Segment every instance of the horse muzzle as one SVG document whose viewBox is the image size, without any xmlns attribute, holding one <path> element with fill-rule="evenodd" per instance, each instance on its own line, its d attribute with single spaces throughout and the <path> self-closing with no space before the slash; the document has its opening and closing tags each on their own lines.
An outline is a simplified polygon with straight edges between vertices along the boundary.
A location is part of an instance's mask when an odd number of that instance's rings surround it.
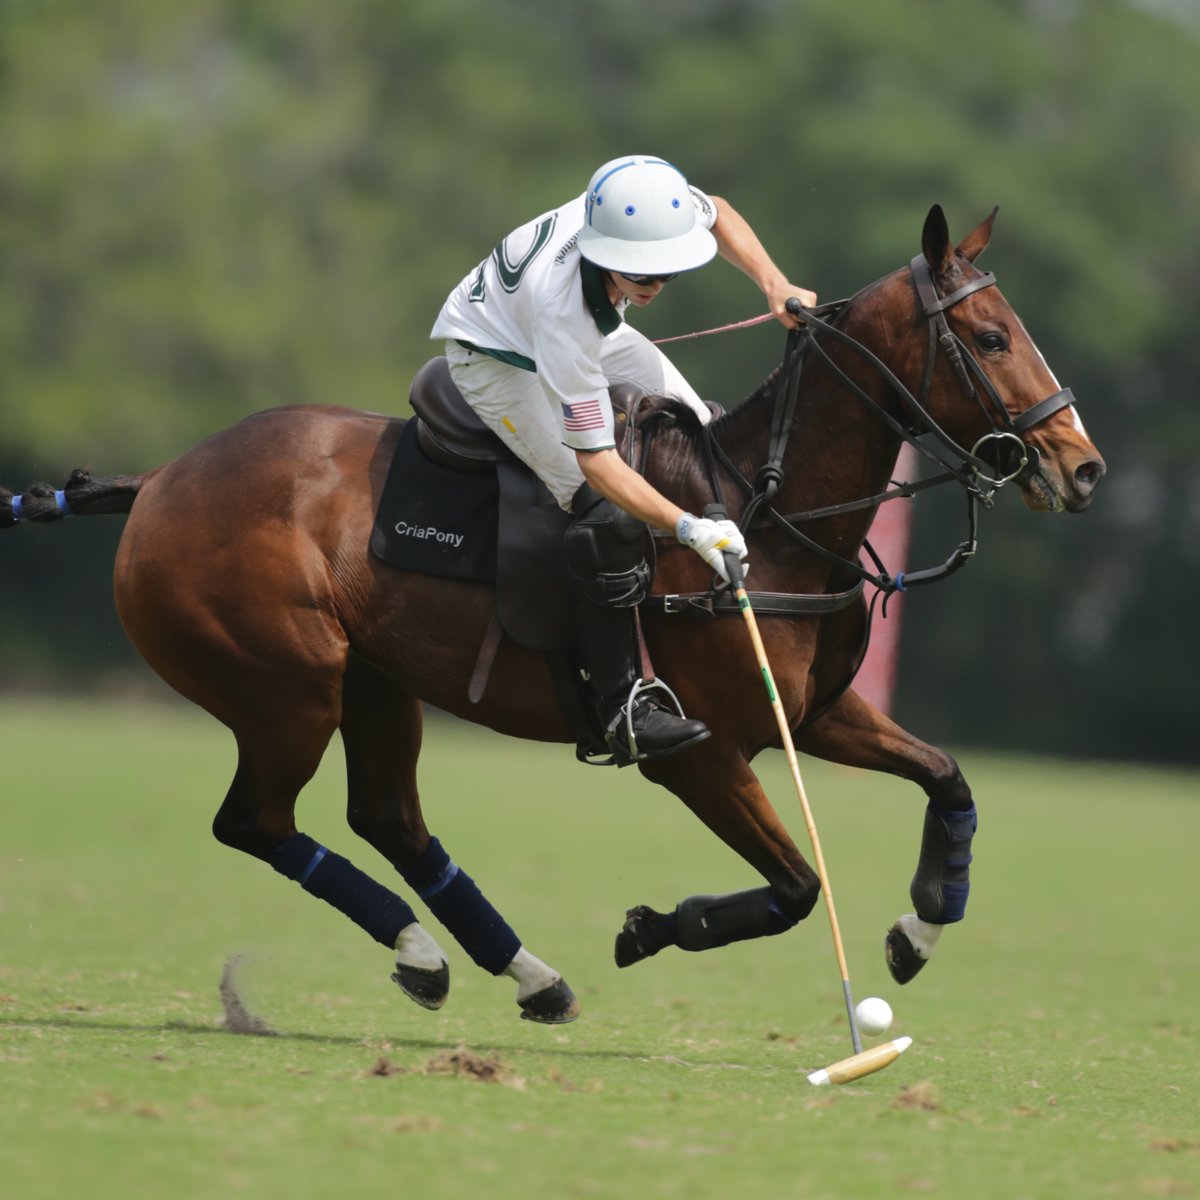
<svg viewBox="0 0 1200 1200">
<path fill-rule="evenodd" d="M 1022 472 L 1017 481 L 1027 505 L 1033 511 L 1065 511 L 1071 513 L 1082 513 L 1090 507 L 1095 492 L 1106 472 L 1106 464 L 1095 452 L 1089 455 L 1080 456 L 1072 466 L 1070 461 L 1064 462 L 1061 458 L 1043 460 L 1033 473 Z"/>
<path fill-rule="evenodd" d="M 1067 454 L 1050 454 L 1044 459 L 1040 449 L 1013 432 L 1001 431 L 986 435 L 975 444 L 971 453 L 985 463 L 992 473 L 992 480 L 998 486 L 1010 481 L 1016 481 L 1029 508 L 1036 511 L 1052 511 L 1083 512 L 1090 506 L 1093 495 L 1106 473 L 1106 465 L 1093 446 Z"/>
</svg>

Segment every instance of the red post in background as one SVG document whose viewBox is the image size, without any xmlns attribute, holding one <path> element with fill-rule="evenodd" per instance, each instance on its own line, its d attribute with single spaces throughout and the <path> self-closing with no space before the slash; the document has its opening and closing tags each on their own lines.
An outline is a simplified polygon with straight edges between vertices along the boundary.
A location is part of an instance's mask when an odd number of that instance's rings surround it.
<svg viewBox="0 0 1200 1200">
<path fill-rule="evenodd" d="M 853 685 L 859 694 L 886 714 L 891 712 L 900 647 L 903 595 L 897 592 L 888 600 L 886 620 L 882 615 L 882 600 L 876 607 L 868 653 Z M 869 540 L 891 574 L 907 569 L 908 548 L 910 544 L 912 504 L 904 499 L 882 504 L 869 531 Z M 912 481 L 917 477 L 919 458 L 914 448 L 907 442 L 901 449 L 894 476 L 897 480 Z"/>
</svg>

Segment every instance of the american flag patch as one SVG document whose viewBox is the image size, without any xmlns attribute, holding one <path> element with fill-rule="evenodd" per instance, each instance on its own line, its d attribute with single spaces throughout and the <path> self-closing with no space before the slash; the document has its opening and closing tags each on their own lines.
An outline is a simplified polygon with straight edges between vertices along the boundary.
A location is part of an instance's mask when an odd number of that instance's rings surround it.
<svg viewBox="0 0 1200 1200">
<path fill-rule="evenodd" d="M 605 428 L 605 420 L 600 399 L 591 399 L 570 404 L 562 403 L 564 430 L 574 432 Z"/>
</svg>

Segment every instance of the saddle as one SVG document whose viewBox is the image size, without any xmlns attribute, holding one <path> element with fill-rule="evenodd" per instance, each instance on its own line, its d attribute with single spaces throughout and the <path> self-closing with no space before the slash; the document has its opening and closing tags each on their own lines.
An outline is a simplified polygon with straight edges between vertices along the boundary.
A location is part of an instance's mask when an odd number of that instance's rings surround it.
<svg viewBox="0 0 1200 1200">
<path fill-rule="evenodd" d="M 572 594 L 562 538 L 573 517 L 561 508 L 544 484 L 476 415 L 453 384 L 446 359 L 438 356 L 425 364 L 413 379 L 409 400 L 415 414 L 401 438 L 407 442 L 408 491 L 421 508 L 444 513 L 463 508 L 479 510 L 475 519 L 483 534 L 474 543 L 486 547 L 474 568 L 462 552 L 448 556 L 444 570 L 427 551 L 416 564 L 412 553 L 399 555 L 407 567 L 431 574 L 482 579 L 496 584 L 496 617 L 502 630 L 522 646 L 544 653 L 566 652 L 573 647 Z M 630 408 L 642 396 L 636 389 L 624 384 L 610 390 L 620 432 L 624 430 Z M 392 555 L 380 554 L 387 561 L 396 561 Z M 399 447 L 393 473 L 402 454 Z"/>
<path fill-rule="evenodd" d="M 463 398 L 451 378 L 448 361 L 443 357 L 437 357 L 424 364 L 412 381 L 409 399 L 416 418 L 418 444 L 429 459 L 453 470 L 471 473 L 485 472 L 492 469 L 494 464 L 519 460 L 478 416 Z M 617 384 L 608 389 L 616 420 L 616 438 L 620 448 L 630 413 L 646 394 L 629 384 Z"/>
<path fill-rule="evenodd" d="M 471 700 L 480 700 L 502 632 L 524 647 L 547 655 L 564 709 L 579 728 L 578 672 L 569 668 L 576 655 L 572 587 L 565 562 L 564 533 L 574 517 L 560 508 L 546 487 L 475 414 L 454 385 L 444 356 L 427 361 L 412 380 L 410 402 L 414 415 L 403 430 L 382 495 L 370 549 L 385 563 L 442 577 L 482 580 L 496 585 L 495 609 L 471 686 Z M 646 428 L 659 421 L 694 419 L 687 407 L 667 398 L 649 397 L 631 384 L 610 387 L 618 448 L 630 462 Z"/>
<path fill-rule="evenodd" d="M 410 389 L 410 403 L 416 415 L 418 444 L 429 459 L 457 471 L 480 472 L 489 470 L 492 464 L 519 460 L 470 408 L 454 385 L 446 358 L 438 357 L 427 362 L 415 376 Z M 633 457 L 626 443 L 627 429 L 639 437 L 652 422 L 696 420 L 686 404 L 668 397 L 652 396 L 630 383 L 617 383 L 607 389 L 614 411 L 617 449 L 632 463 Z M 723 407 L 707 400 L 706 405 L 714 419 L 724 414 Z"/>
</svg>

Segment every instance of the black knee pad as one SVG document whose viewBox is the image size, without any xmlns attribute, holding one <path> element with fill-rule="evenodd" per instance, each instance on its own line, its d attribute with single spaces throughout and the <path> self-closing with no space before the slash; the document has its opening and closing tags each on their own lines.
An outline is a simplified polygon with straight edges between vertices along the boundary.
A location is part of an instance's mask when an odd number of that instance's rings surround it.
<svg viewBox="0 0 1200 1200">
<path fill-rule="evenodd" d="M 586 597 L 594 603 L 618 607 L 632 607 L 640 604 L 649 590 L 650 574 L 643 552 L 646 525 L 606 499 L 599 498 L 589 504 L 564 534 L 568 568 L 572 578 Z"/>
</svg>

